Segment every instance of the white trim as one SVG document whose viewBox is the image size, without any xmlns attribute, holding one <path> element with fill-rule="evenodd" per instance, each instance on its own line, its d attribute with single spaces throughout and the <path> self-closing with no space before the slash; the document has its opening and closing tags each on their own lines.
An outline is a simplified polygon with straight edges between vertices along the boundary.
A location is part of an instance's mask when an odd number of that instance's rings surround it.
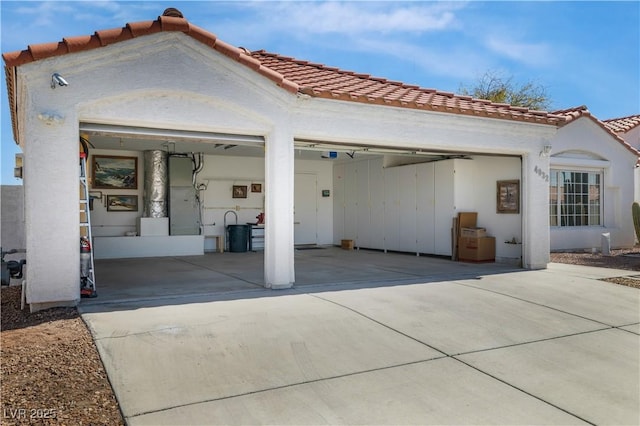
<svg viewBox="0 0 640 426">
<path fill-rule="evenodd" d="M 577 169 L 573 168 L 567 169 L 563 168 L 559 168 L 554 165 L 550 165 L 549 171 L 551 176 L 554 173 L 581 173 L 598 174 L 600 178 L 599 186 L 600 190 L 599 199 L 599 213 L 600 223 L 592 225 L 561 225 L 561 209 L 560 196 L 556 201 L 557 210 L 556 215 L 557 225 L 551 225 L 551 218 L 550 221 L 550 229 L 582 229 L 589 228 L 604 227 L 605 219 L 604 214 L 605 208 L 605 188 L 606 168 L 587 168 Z M 560 180 L 556 180 L 556 189 L 558 186 Z M 551 179 L 548 187 L 551 188 Z M 586 217 L 590 217 L 589 212 Z M 549 206 L 551 205 L 549 200 Z"/>
<path fill-rule="evenodd" d="M 561 167 L 573 167 L 581 169 L 579 170 L 588 169 L 602 169 L 609 168 L 611 164 L 609 160 L 596 160 L 584 159 L 572 158 L 556 157 L 552 157 L 550 161 L 550 169 Z"/>
<path fill-rule="evenodd" d="M 243 135 L 220 133 L 182 130 L 176 129 L 165 129 L 141 127 L 88 123 L 80 123 L 80 131 L 99 135 L 120 136 L 130 138 L 148 138 L 164 140 L 177 141 L 177 140 L 226 142 L 235 144 L 256 145 L 264 145 L 264 136 Z"/>
</svg>

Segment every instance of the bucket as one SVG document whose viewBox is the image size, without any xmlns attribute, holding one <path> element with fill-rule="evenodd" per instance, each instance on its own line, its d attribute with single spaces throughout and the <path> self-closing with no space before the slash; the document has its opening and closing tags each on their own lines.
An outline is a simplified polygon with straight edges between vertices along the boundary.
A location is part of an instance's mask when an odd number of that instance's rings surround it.
<svg viewBox="0 0 640 426">
<path fill-rule="evenodd" d="M 228 225 L 227 229 L 229 245 L 229 252 L 248 252 L 248 247 L 250 235 L 250 225 Z"/>
</svg>

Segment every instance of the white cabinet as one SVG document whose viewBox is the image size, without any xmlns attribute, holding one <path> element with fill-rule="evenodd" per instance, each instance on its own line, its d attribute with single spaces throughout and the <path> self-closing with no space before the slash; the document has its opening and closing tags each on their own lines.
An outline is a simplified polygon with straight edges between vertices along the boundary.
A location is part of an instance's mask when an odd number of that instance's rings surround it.
<svg viewBox="0 0 640 426">
<path fill-rule="evenodd" d="M 264 251 L 264 226 L 252 226 L 251 233 L 251 251 Z"/>
<path fill-rule="evenodd" d="M 442 255 L 452 255 L 452 237 L 451 233 L 453 216 L 456 216 L 455 207 L 454 167 L 456 162 L 466 160 L 449 160 L 434 163 L 435 167 L 434 176 L 434 237 L 434 249 L 433 254 Z"/>
<path fill-rule="evenodd" d="M 371 160 L 369 164 L 369 184 L 370 222 L 370 228 L 369 241 L 372 248 L 383 249 L 385 241 L 384 215 L 385 201 L 384 178 L 384 172 L 382 166 L 382 158 Z"/>
<path fill-rule="evenodd" d="M 333 245 L 340 245 L 342 239 L 346 239 L 345 234 L 345 164 L 335 164 L 333 171 L 333 241 Z"/>
<path fill-rule="evenodd" d="M 344 193 L 344 229 L 342 239 L 350 239 L 355 241 L 357 236 L 357 202 L 358 198 L 357 175 L 357 168 L 356 163 L 350 163 L 345 164 Z"/>
<path fill-rule="evenodd" d="M 463 160 L 449 160 L 383 168 L 383 158 L 355 161 L 338 165 L 334 169 L 334 239 L 336 244 L 342 239 L 353 239 L 357 247 L 406 252 L 445 255 L 451 255 L 451 235 L 452 219 L 456 214 L 455 206 L 454 181 L 456 162 Z"/>
<path fill-rule="evenodd" d="M 356 225 L 357 229 L 356 236 L 356 246 L 361 247 L 372 247 L 371 238 L 370 203 L 369 199 L 371 189 L 369 179 L 369 161 L 361 161 L 356 163 L 356 190 L 355 194 L 356 202 Z"/>
<path fill-rule="evenodd" d="M 417 165 L 416 175 L 417 179 L 416 194 L 416 204 L 417 224 L 416 228 L 417 244 L 417 251 L 421 253 L 435 253 L 435 163 L 425 163 Z"/>
<path fill-rule="evenodd" d="M 411 252 L 416 252 L 417 249 L 416 226 L 416 166 L 415 165 L 398 167 L 399 171 L 398 183 L 399 201 L 399 250 Z"/>
<path fill-rule="evenodd" d="M 384 169 L 384 245 L 383 250 L 400 250 L 400 244 L 399 240 L 400 234 L 400 210 L 399 185 L 399 169 L 398 167 Z"/>
</svg>

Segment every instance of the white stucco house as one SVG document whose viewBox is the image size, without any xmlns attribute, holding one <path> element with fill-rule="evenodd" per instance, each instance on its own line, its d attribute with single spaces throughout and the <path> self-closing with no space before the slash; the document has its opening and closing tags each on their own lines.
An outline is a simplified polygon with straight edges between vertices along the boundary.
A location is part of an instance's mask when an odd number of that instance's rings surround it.
<svg viewBox="0 0 640 426">
<path fill-rule="evenodd" d="M 569 122 L 560 128 L 552 140 L 553 150 L 550 157 L 550 197 L 549 206 L 551 250 L 600 249 L 602 244 L 602 234 L 609 234 L 611 248 L 628 248 L 634 245 L 635 237 L 631 215 L 631 205 L 634 199 L 634 175 L 638 172 L 637 164 L 640 153 L 632 146 L 616 134 L 604 123 L 591 115 L 586 106 L 553 112 L 567 117 Z"/>
<path fill-rule="evenodd" d="M 602 121 L 606 127 L 630 145 L 636 149 L 640 149 L 640 114 L 618 118 L 606 119 Z"/>
<path fill-rule="evenodd" d="M 605 126 L 628 144 L 638 150 L 640 150 L 640 114 L 625 117 L 602 120 Z M 640 202 L 640 167 L 637 167 L 635 174 L 635 188 L 634 199 L 636 202 Z"/>
<path fill-rule="evenodd" d="M 81 135 L 94 145 L 89 158 L 91 191 L 96 192 L 92 220 L 95 257 L 114 257 L 113 253 L 156 255 L 203 253 L 211 239 L 204 237 L 220 235 L 231 208 L 243 224 L 264 212 L 264 286 L 271 289 L 287 288 L 295 284 L 295 244 L 338 244 L 347 237 L 359 247 L 451 256 L 451 221 L 460 212 L 478 212 L 478 224 L 496 238 L 496 261 L 516 262 L 529 269 L 545 268 L 549 260 L 549 168 L 598 170 L 602 194 L 623 200 L 629 188 L 619 185 L 616 163 L 632 169 L 631 152 L 621 145 L 605 156 L 597 146 L 586 146 L 579 154 L 571 145 L 572 139 L 604 131 L 588 115 L 571 121 L 567 115 L 518 108 L 372 77 L 261 51 L 251 51 L 229 45 L 211 33 L 190 23 L 176 9 L 169 9 L 156 20 L 141 22 L 3 54 L 15 139 L 24 153 L 24 191 L 27 261 L 27 301 L 33 310 L 79 302 L 79 139 Z M 140 220 L 145 218 L 145 152 L 162 150 L 170 155 L 184 153 L 194 162 L 193 181 L 182 185 L 196 187 L 201 205 L 197 235 L 163 234 L 165 243 L 147 244 Z M 100 157 L 135 163 L 136 183 L 118 188 L 98 186 L 95 175 Z M 513 209 L 500 211 L 497 183 L 509 181 L 516 190 Z M 624 211 L 605 207 L 600 216 L 615 234 L 627 217 Z M 128 200 L 125 208 L 111 202 L 109 197 Z M 566 230 L 552 230 L 554 240 Z"/>
</svg>

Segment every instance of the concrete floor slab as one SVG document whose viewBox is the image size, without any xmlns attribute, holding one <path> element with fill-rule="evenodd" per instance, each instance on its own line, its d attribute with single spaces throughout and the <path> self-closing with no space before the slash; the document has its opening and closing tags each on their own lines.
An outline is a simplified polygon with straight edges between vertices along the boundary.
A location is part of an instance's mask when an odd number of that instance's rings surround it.
<svg viewBox="0 0 640 426">
<path fill-rule="evenodd" d="M 165 257 L 161 258 L 111 259 L 96 260 L 96 276 L 98 299 L 83 299 L 84 304 L 100 303 L 159 297 L 176 297 L 188 295 L 249 289 L 262 288 L 262 285 L 232 275 L 225 271 L 199 265 L 190 257 Z M 205 255 L 198 258 L 207 259 Z M 219 257 L 218 262 L 223 259 Z M 256 281 L 262 282 L 262 279 Z"/>
<path fill-rule="evenodd" d="M 291 295 L 279 297 L 225 301 L 202 304 L 133 309 L 128 311 L 83 313 L 84 317 L 96 337 L 96 343 L 124 415 L 129 417 L 167 408 L 250 393 L 322 379 L 436 358 L 442 354 L 351 311 L 309 295 Z"/>
<path fill-rule="evenodd" d="M 557 263 L 549 263 L 546 271 L 554 273 L 560 273 L 564 276 L 573 276 L 597 279 L 633 275 L 637 275 L 638 271 L 623 270 L 619 269 L 594 267 L 578 265 Z"/>
<path fill-rule="evenodd" d="M 499 347 L 599 329 L 604 328 L 602 324 L 506 296 L 471 287 L 458 285 L 453 282 L 434 283 L 323 293 L 317 296 L 354 310 L 450 355 Z"/>
<path fill-rule="evenodd" d="M 260 423 L 279 424 L 402 424 L 518 424 L 577 424 L 584 420 L 605 424 L 640 416 L 640 408 L 628 399 L 639 397 L 632 381 L 638 377 L 640 291 L 602 282 L 599 278 L 622 275 L 620 271 L 551 266 L 549 270 L 523 271 L 508 265 L 459 263 L 437 258 L 362 250 L 348 251 L 332 248 L 296 252 L 296 285 L 293 289 L 274 291 L 261 287 L 263 270 L 262 253 L 228 253 L 176 258 L 97 261 L 98 299 L 82 299 L 80 310 L 93 335 L 128 424 Z M 602 410 L 614 398 L 613 409 L 622 412 L 608 417 Z M 457 357 L 445 356 L 442 347 Z"/>
<path fill-rule="evenodd" d="M 638 334 L 640 335 L 640 323 L 639 323 L 631 325 L 620 327 L 620 328 L 633 333 Z"/>
<path fill-rule="evenodd" d="M 529 271 L 483 276 L 481 280 L 463 280 L 463 284 L 522 299 L 554 309 L 580 316 L 611 326 L 620 326 L 634 324 L 640 322 L 640 292 L 634 288 L 599 281 L 594 275 L 600 278 L 608 276 L 607 272 L 595 273 L 593 269 L 605 269 L 603 268 L 585 268 L 585 273 L 581 275 L 579 267 L 573 266 L 570 273 L 564 272 L 565 268 Z M 601 309 L 604 305 L 608 309 Z M 630 274 L 634 271 L 625 271 Z"/>
<path fill-rule="evenodd" d="M 237 253 L 226 252 L 222 253 L 210 253 L 200 256 L 96 260 L 96 278 L 98 298 L 81 300 L 83 305 L 110 303 L 137 300 L 180 298 L 196 295 L 213 295 L 259 288 L 264 288 L 264 252 L 251 252 Z M 509 272 L 517 269 L 510 265 L 498 264 L 477 264 L 453 262 L 439 257 L 417 256 L 404 253 L 388 253 L 372 250 L 357 250 L 349 251 L 334 247 L 322 247 L 311 250 L 295 250 L 296 274 L 295 287 L 360 284 L 367 286 L 377 283 L 402 282 L 423 282 L 442 277 L 472 277 L 477 275 Z"/>
<path fill-rule="evenodd" d="M 636 425 L 640 419 L 640 337 L 622 330 L 610 329 L 540 342 L 465 355 L 458 357 L 463 361 L 550 403 L 563 408 L 594 424 L 605 425 Z"/>
<path fill-rule="evenodd" d="M 447 358 L 401 366 L 364 373 L 323 380 L 225 399 L 208 401 L 193 405 L 177 407 L 128 419 L 130 425 L 221 424 L 227 425 L 272 424 L 282 425 L 407 424 L 419 425 L 436 424 L 502 424 L 506 425 L 585 424 L 580 419 L 502 383 L 455 360 Z"/>
</svg>

